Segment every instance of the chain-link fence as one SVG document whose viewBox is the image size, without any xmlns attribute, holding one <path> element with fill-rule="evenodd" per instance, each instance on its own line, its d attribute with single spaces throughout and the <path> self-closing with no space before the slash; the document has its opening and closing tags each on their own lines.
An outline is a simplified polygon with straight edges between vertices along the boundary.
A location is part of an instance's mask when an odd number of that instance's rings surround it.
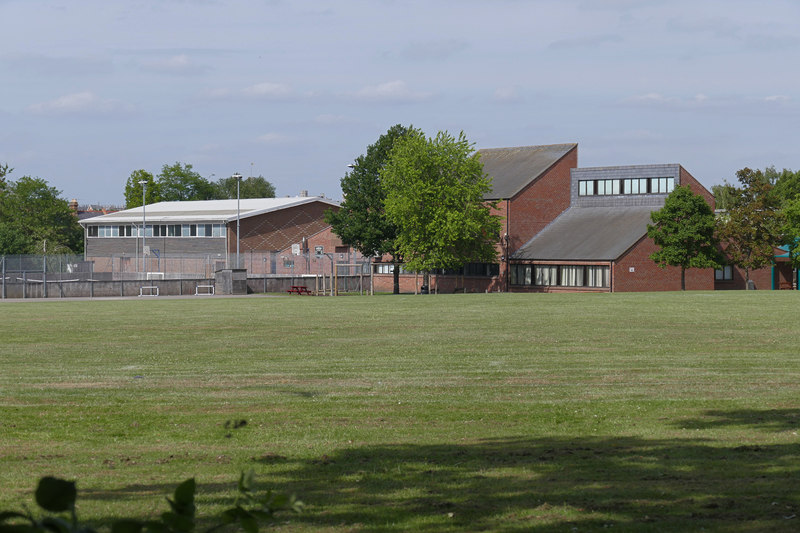
<svg viewBox="0 0 800 533">
<path fill-rule="evenodd" d="M 88 257 L 69 255 L 17 255 L 0 257 L 0 267 L 2 271 L 2 298 L 26 298 L 114 296 L 135 295 L 143 285 L 153 286 L 162 285 L 162 294 L 195 294 L 198 287 L 207 287 L 214 284 L 216 272 L 226 269 L 236 268 L 236 258 L 207 254 L 172 254 L 168 256 L 148 256 L 145 261 L 121 254 L 101 257 Z M 247 252 L 239 255 L 239 266 L 247 272 L 248 292 L 284 292 L 292 286 L 306 286 L 315 293 L 369 292 L 371 260 L 356 253 L 331 253 L 318 255 L 313 253 L 290 254 Z"/>
<path fill-rule="evenodd" d="M 237 263 L 236 254 L 190 254 L 186 253 L 157 255 L 153 254 L 144 258 L 121 254 L 88 257 L 94 275 L 110 279 L 143 279 L 157 275 L 166 279 L 212 278 L 215 272 L 223 269 L 238 268 L 245 269 L 250 277 L 275 276 L 330 275 L 334 268 L 344 275 L 354 275 L 360 273 L 369 273 L 370 258 L 366 258 L 355 252 L 318 254 L 307 252 L 296 255 L 271 252 L 248 252 L 240 253 Z"/>
</svg>

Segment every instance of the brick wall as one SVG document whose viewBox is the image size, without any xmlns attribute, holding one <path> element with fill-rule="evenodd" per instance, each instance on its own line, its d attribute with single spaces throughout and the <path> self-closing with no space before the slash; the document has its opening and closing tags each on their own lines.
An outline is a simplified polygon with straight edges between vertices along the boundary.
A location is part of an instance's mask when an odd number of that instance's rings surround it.
<svg viewBox="0 0 800 533">
<path fill-rule="evenodd" d="M 680 268 L 676 267 L 669 267 L 661 268 L 648 256 L 655 252 L 658 248 L 651 239 L 644 237 L 617 260 L 612 269 L 612 291 L 617 292 L 674 291 L 679 291 L 681 287 L 680 282 L 681 277 Z M 714 290 L 714 269 L 687 269 L 686 274 L 686 290 Z"/>
<path fill-rule="evenodd" d="M 484 277 L 438 276 L 430 276 L 431 292 L 438 285 L 438 293 L 460 293 L 465 292 L 469 293 L 500 292 L 505 291 L 499 277 L 488 278 Z M 400 293 L 411 293 L 418 292 L 423 283 L 423 274 L 416 275 L 412 274 L 400 274 Z M 373 287 L 376 292 L 393 292 L 393 274 L 375 274 L 373 278 Z"/>
<path fill-rule="evenodd" d="M 715 281 L 714 286 L 715 290 L 746 290 L 746 275 L 744 269 L 734 266 L 733 269 L 733 279 Z M 756 270 L 750 272 L 750 278 L 754 283 L 756 290 L 772 290 L 773 277 L 772 266 L 767 267 Z M 775 276 L 779 289 L 782 283 L 792 283 L 792 276 L 791 267 L 786 264 L 779 264 L 776 269 Z"/>
</svg>

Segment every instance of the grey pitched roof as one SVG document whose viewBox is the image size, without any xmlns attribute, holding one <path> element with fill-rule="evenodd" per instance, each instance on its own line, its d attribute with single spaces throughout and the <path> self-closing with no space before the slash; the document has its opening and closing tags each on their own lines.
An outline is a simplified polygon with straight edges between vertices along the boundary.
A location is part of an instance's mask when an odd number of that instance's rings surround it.
<svg viewBox="0 0 800 533">
<path fill-rule="evenodd" d="M 511 198 L 519 192 L 527 185 L 538 177 L 577 145 L 576 143 L 505 148 L 479 149 L 480 159 L 484 166 L 484 172 L 492 178 L 492 192 L 484 197 L 488 200 Z"/>
<path fill-rule="evenodd" d="M 146 220 L 153 223 L 198 222 L 229 222 L 237 219 L 237 211 L 242 219 L 270 212 L 315 202 L 319 202 L 332 206 L 338 206 L 338 202 L 320 197 L 288 197 L 280 198 L 241 199 L 238 203 L 236 199 L 197 201 L 182 201 L 153 203 L 146 206 Z M 135 223 L 141 221 L 144 215 L 142 206 L 80 221 L 78 223 L 109 224 Z"/>
<path fill-rule="evenodd" d="M 574 207 L 567 210 L 521 248 L 512 255 L 512 259 L 536 260 L 616 260 L 647 233 L 647 225 L 651 222 L 650 213 L 660 208 L 656 206 L 635 206 L 631 207 Z"/>
</svg>

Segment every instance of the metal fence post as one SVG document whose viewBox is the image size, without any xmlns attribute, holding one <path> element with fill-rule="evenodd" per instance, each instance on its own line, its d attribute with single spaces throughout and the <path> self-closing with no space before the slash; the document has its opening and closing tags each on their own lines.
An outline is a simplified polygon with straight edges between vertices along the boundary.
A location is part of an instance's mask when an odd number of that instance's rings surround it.
<svg viewBox="0 0 800 533">
<path fill-rule="evenodd" d="M 46 299 L 47 297 L 47 257 L 45 254 L 42 261 L 43 262 L 42 285 L 42 290 L 43 298 Z"/>
</svg>

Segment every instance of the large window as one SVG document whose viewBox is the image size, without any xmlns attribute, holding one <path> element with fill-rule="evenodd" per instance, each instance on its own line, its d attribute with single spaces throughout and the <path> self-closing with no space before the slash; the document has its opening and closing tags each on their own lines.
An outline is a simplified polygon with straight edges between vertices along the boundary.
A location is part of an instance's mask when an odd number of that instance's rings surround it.
<svg viewBox="0 0 800 533">
<path fill-rule="evenodd" d="M 675 186 L 675 178 L 671 177 L 655 177 L 653 178 L 604 179 L 596 180 L 579 180 L 578 185 L 579 196 L 597 196 L 612 195 L 667 194 L 671 192 Z"/>
<path fill-rule="evenodd" d="M 604 288 L 610 286 L 610 267 L 602 265 L 543 265 L 515 264 L 510 266 L 510 285 L 518 285 L 574 287 L 593 287 Z"/>
<path fill-rule="evenodd" d="M 726 265 L 721 269 L 715 269 L 715 281 L 733 281 L 733 267 L 730 265 Z"/>
</svg>

